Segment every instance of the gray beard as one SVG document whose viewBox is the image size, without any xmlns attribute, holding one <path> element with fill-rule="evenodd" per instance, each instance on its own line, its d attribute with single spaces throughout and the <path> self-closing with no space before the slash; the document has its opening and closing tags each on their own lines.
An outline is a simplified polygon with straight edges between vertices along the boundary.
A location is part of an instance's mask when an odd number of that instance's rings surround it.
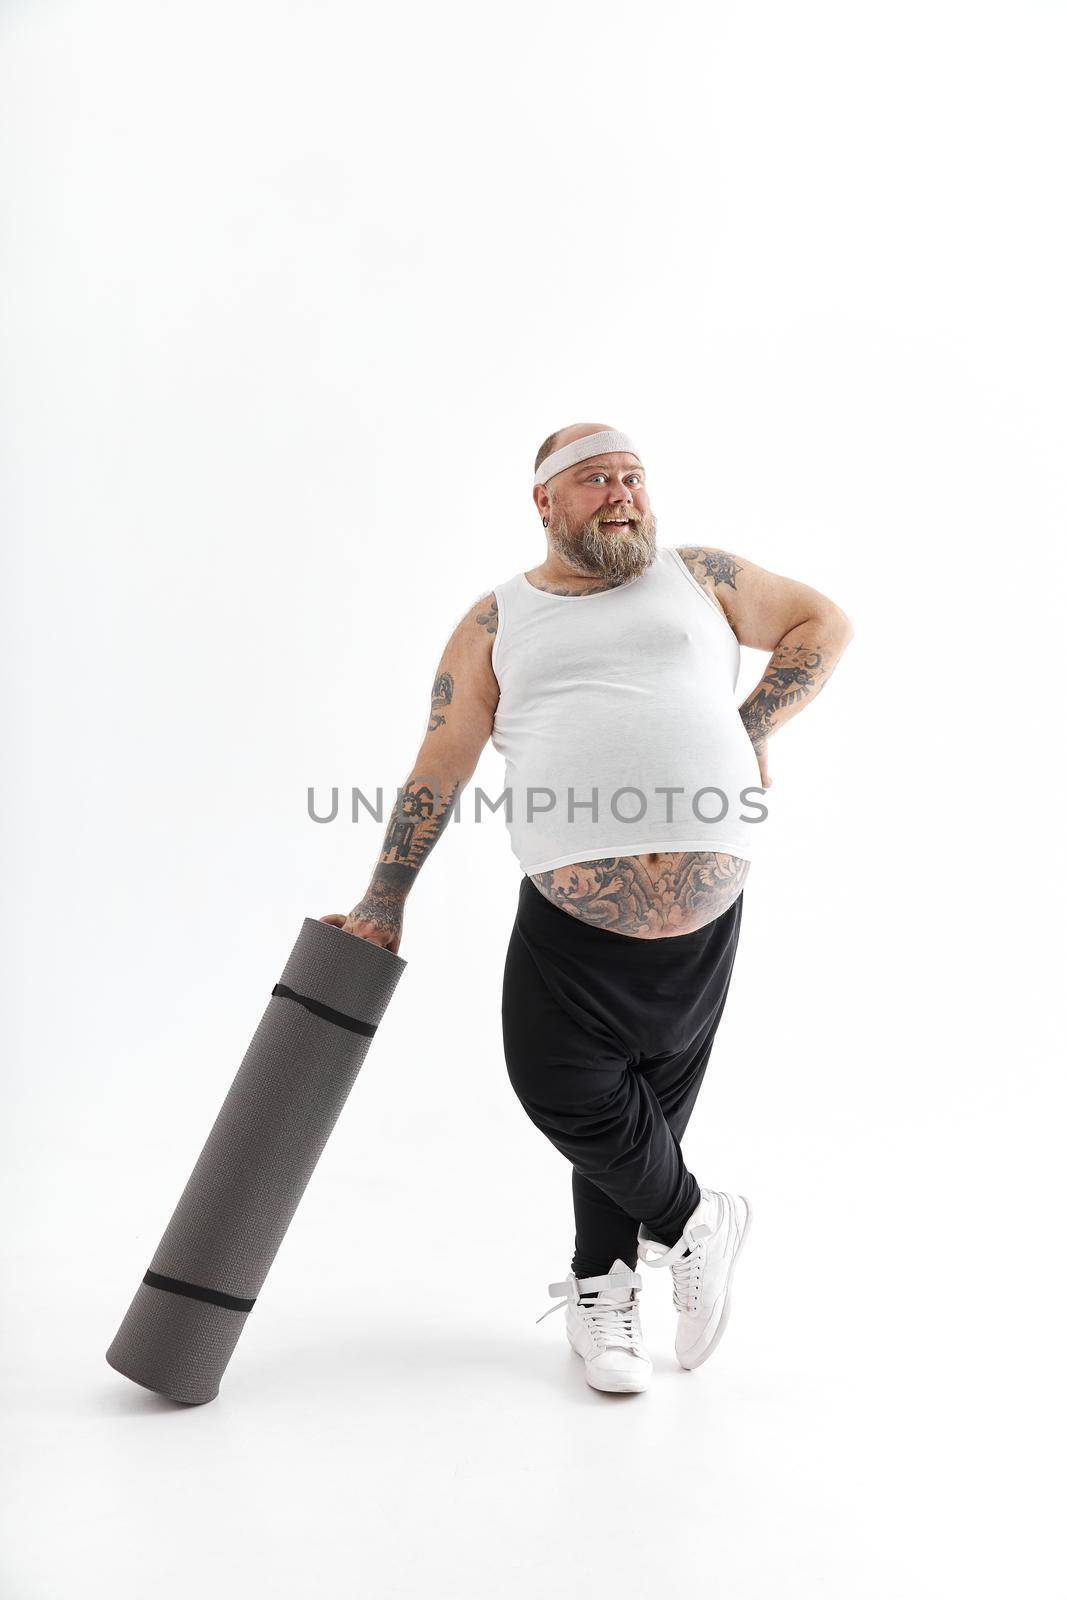
<svg viewBox="0 0 1067 1600">
<path fill-rule="evenodd" d="M 642 574 L 656 557 L 656 524 L 654 515 L 650 512 L 632 521 L 627 530 L 601 529 L 596 518 L 572 530 L 562 514 L 551 516 L 546 532 L 551 546 L 562 559 L 582 573 L 601 577 L 611 582 L 625 582 Z"/>
</svg>

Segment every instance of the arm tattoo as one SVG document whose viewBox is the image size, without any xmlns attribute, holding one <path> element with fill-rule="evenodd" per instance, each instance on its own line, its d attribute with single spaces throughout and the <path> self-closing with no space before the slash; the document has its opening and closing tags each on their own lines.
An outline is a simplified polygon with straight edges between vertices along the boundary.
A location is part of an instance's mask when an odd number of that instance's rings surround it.
<svg viewBox="0 0 1067 1600">
<path fill-rule="evenodd" d="M 477 623 L 485 626 L 489 634 L 496 634 L 498 627 L 498 608 L 495 593 L 488 611 L 477 614 L 476 619 Z"/>
<path fill-rule="evenodd" d="M 710 577 L 714 588 L 723 582 L 736 591 L 735 577 L 744 569 L 728 553 L 719 550 L 700 547 L 680 547 L 678 552 L 699 582 Z"/>
<path fill-rule="evenodd" d="M 776 726 L 784 709 L 798 704 L 817 692 L 828 670 L 824 662 L 824 653 L 805 645 L 784 646 L 780 644 L 773 654 L 760 682 L 738 710 L 754 747 L 759 749 Z"/>
<path fill-rule="evenodd" d="M 449 820 L 459 794 L 460 785 L 456 782 L 442 799 L 436 787 L 412 779 L 399 794 L 388 824 L 381 854 L 369 887 L 360 904 L 360 913 L 364 918 L 385 931 L 399 933 L 406 899 L 427 856 Z"/>
<path fill-rule="evenodd" d="M 438 676 L 433 687 L 431 703 L 431 714 L 426 732 L 432 731 L 444 724 L 445 718 L 441 708 L 451 703 L 453 695 L 454 681 L 452 675 L 447 672 L 443 672 Z"/>
<path fill-rule="evenodd" d="M 388 825 L 380 861 L 402 865 L 417 873 L 447 823 L 459 793 L 459 784 L 455 782 L 443 800 L 435 785 L 430 786 L 411 779 L 399 794 Z"/>
</svg>

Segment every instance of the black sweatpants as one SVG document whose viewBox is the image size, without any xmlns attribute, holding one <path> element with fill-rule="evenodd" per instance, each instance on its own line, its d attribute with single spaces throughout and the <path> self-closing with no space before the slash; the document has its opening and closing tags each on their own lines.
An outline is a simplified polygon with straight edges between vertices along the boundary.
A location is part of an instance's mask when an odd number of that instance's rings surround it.
<svg viewBox="0 0 1067 1600">
<path fill-rule="evenodd" d="M 728 991 L 740 926 L 743 892 L 723 914 L 694 933 L 644 940 L 585 923 L 551 903 L 524 875 L 504 968 L 502 1002 L 503 1045 L 510 1082 L 529 1117 L 571 1164 L 576 1237 L 571 1269 L 580 1277 L 606 1272 L 617 1257 L 636 1267 L 638 1233 L 672 1245 L 700 1200 L 699 1183 L 683 1161 L 680 1142 L 696 1101 Z"/>
</svg>

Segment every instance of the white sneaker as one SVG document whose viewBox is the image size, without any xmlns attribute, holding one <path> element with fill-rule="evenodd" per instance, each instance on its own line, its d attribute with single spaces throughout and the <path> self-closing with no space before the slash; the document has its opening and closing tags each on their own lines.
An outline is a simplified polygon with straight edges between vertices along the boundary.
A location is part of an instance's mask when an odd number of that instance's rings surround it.
<svg viewBox="0 0 1067 1600">
<path fill-rule="evenodd" d="M 676 1356 L 683 1368 L 692 1369 L 704 1362 L 718 1345 L 729 1318 L 731 1281 L 735 1261 L 748 1233 L 752 1207 L 746 1198 L 701 1187 L 701 1201 L 686 1224 L 681 1237 L 670 1247 L 639 1234 L 638 1254 L 651 1269 L 670 1265 L 674 1281 L 673 1302 L 678 1313 L 675 1346 Z M 648 1254 L 650 1248 L 664 1254 Z"/>
<path fill-rule="evenodd" d="M 646 1390 L 651 1380 L 654 1366 L 644 1346 L 637 1297 L 642 1282 L 638 1274 L 617 1257 L 608 1273 L 579 1279 L 571 1271 L 564 1281 L 548 1285 L 548 1294 L 566 1296 L 535 1320 L 539 1321 L 564 1305 L 566 1332 L 573 1349 L 584 1358 L 586 1381 L 596 1389 L 611 1392 L 632 1392 Z"/>
</svg>

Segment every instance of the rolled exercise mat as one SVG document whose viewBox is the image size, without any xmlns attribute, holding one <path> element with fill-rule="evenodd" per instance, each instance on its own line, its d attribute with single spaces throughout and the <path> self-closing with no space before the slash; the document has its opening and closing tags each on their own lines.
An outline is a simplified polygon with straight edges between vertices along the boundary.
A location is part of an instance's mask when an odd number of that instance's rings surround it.
<svg viewBox="0 0 1067 1600">
<path fill-rule="evenodd" d="M 307 917 L 157 1250 L 105 1357 L 113 1368 L 139 1384 L 183 1403 L 200 1404 L 216 1397 L 224 1371 L 320 1155 L 339 1116 L 406 964 L 397 954 L 330 924 Z"/>
</svg>

